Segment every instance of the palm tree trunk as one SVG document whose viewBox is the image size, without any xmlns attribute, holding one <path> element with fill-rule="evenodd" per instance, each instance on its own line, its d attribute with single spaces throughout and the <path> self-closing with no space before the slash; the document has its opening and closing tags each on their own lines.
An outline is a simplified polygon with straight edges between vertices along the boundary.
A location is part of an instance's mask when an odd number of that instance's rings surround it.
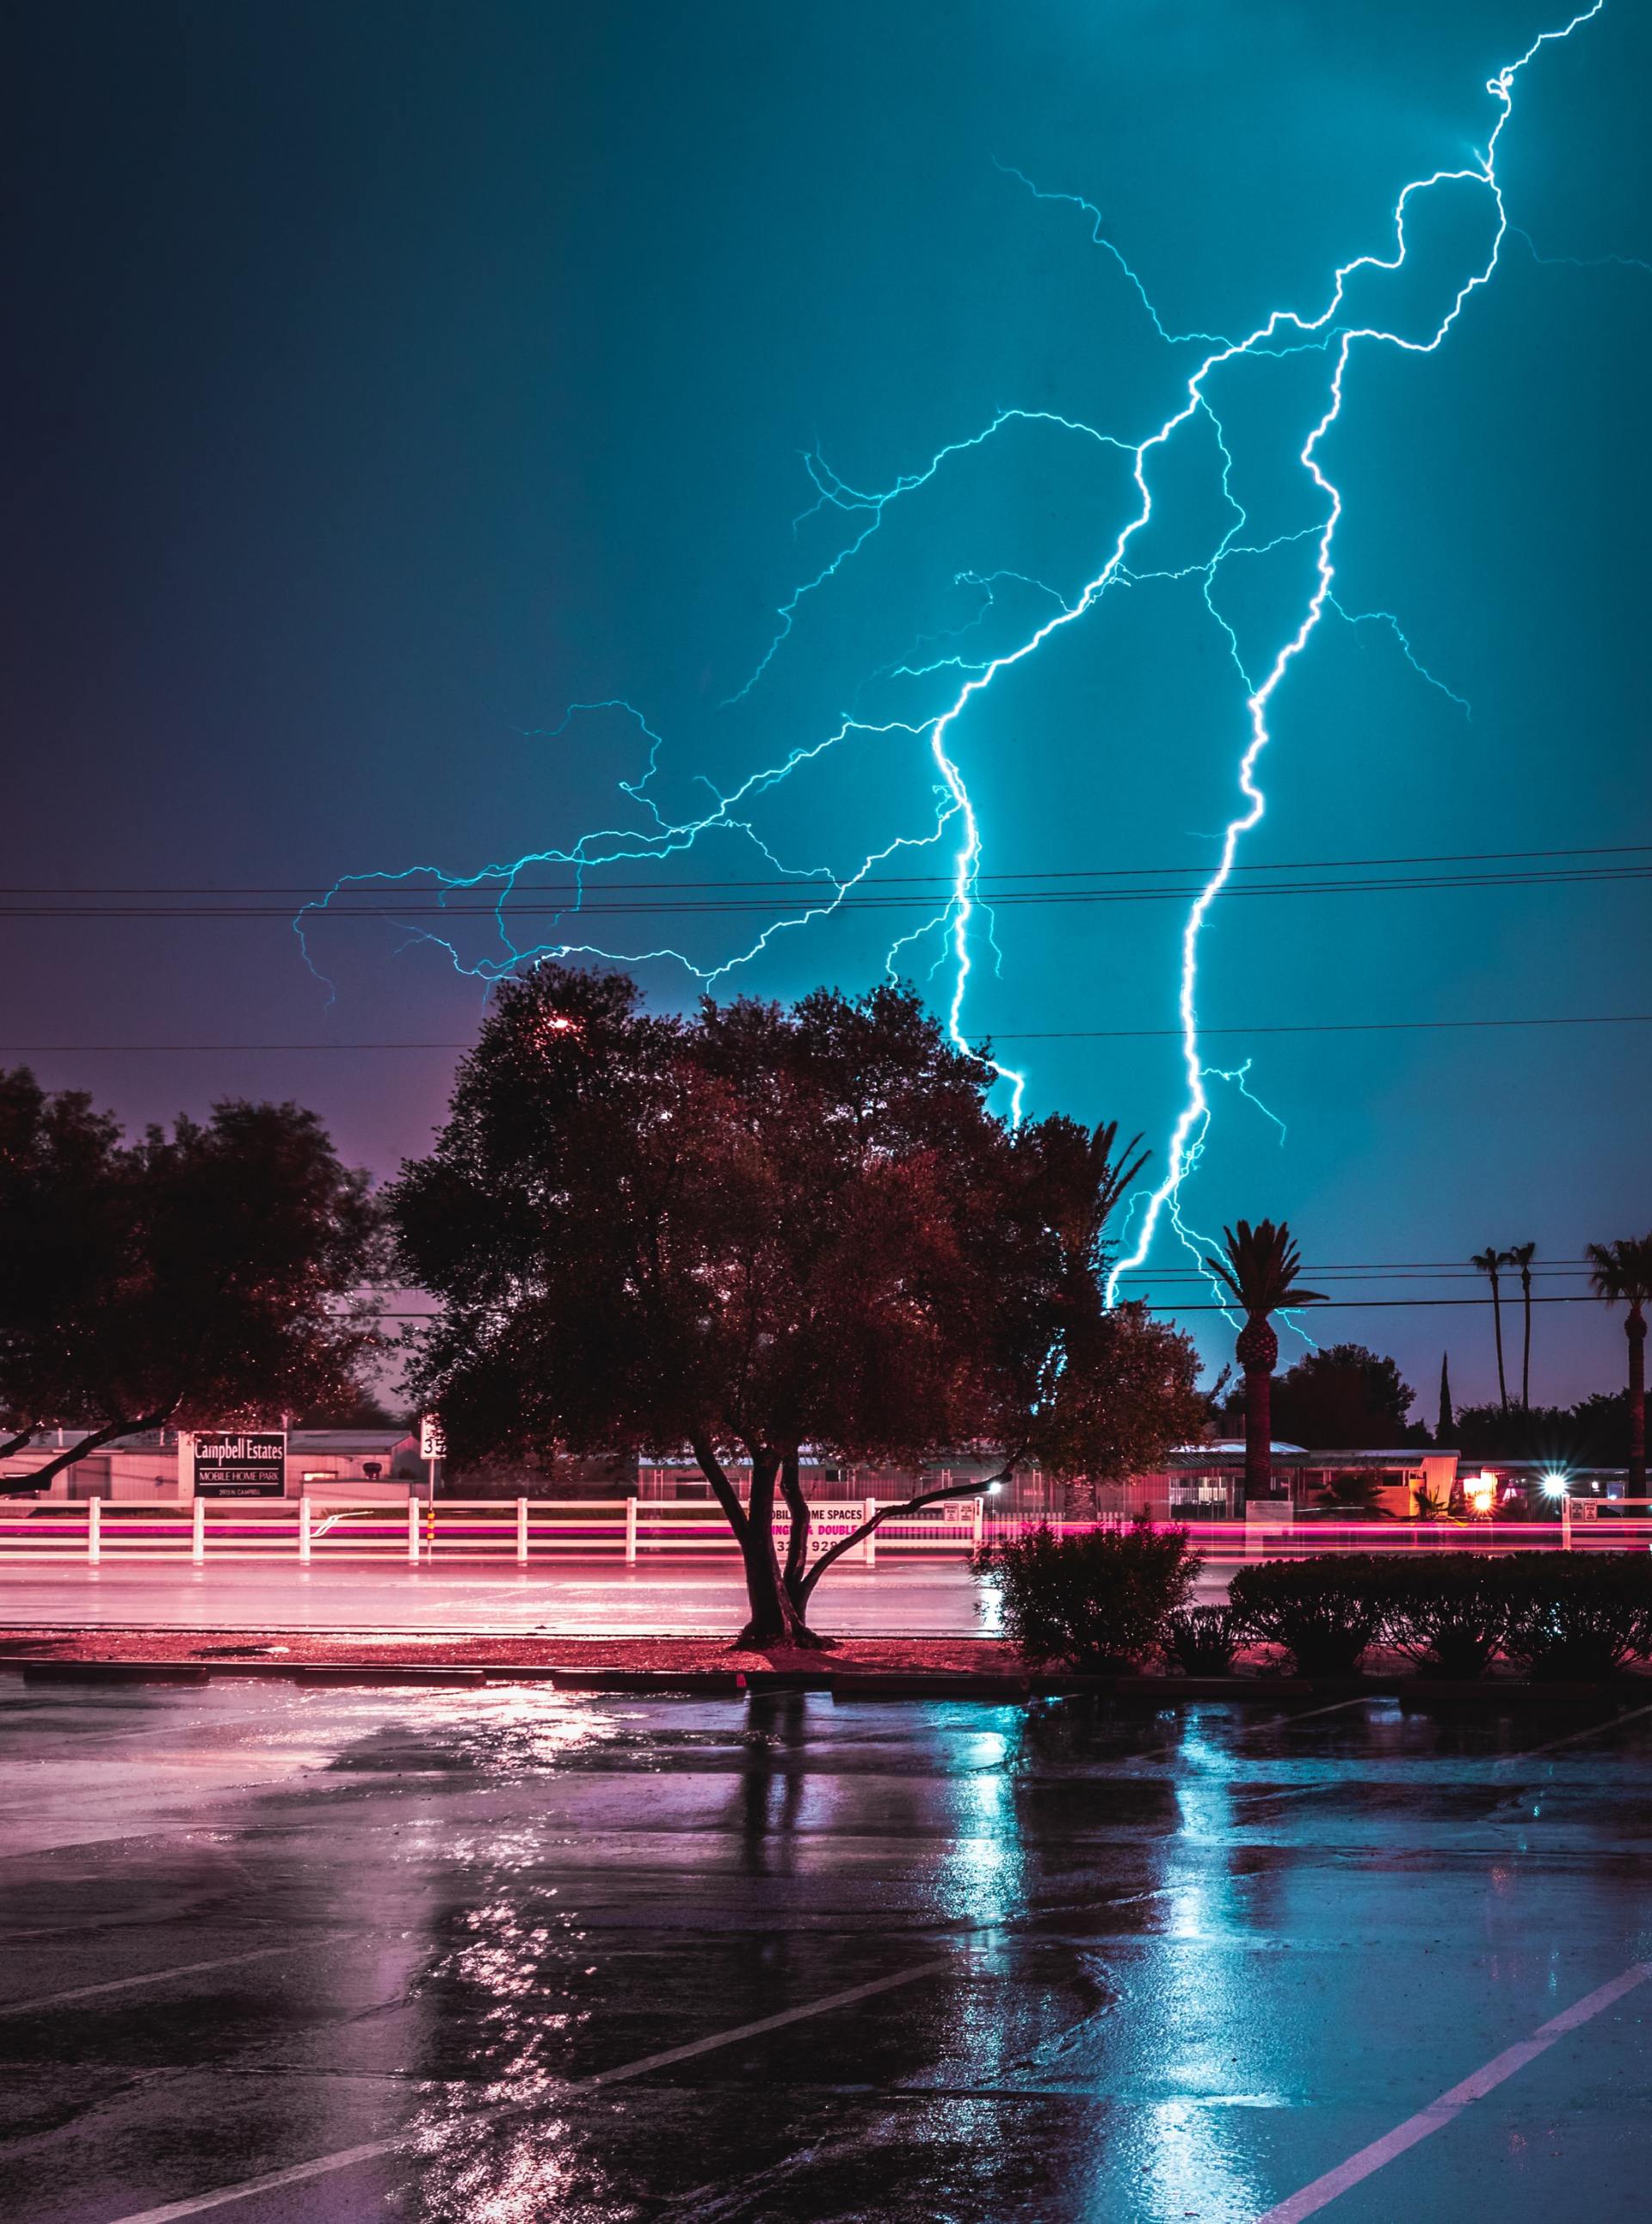
<svg viewBox="0 0 1652 2224">
<path fill-rule="evenodd" d="M 1245 1470 L 1244 1490 L 1246 1501 L 1271 1495 L 1271 1380 L 1278 1353 L 1278 1340 L 1266 1316 L 1250 1316 L 1236 1343 L 1236 1354 L 1244 1370 L 1245 1390 Z"/>
<path fill-rule="evenodd" d="M 1529 1267 L 1522 1266 L 1522 1279 L 1523 1314 L 1523 1334 L 1522 1391 L 1522 1407 L 1529 1410 L 1529 1366 L 1532 1314 L 1531 1277 Z"/>
<path fill-rule="evenodd" d="M 1645 1349 L 1647 1324 L 1640 1301 L 1631 1302 L 1624 1324 L 1629 1347 L 1629 1399 L 1630 1449 L 1627 1496 L 1636 1498 L 1646 1496 Z"/>
<path fill-rule="evenodd" d="M 1246 1371 L 1245 1484 L 1246 1502 L 1272 1495 L 1271 1449 L 1271 1368 Z"/>
<path fill-rule="evenodd" d="M 1503 1348 L 1501 1327 L 1499 1285 L 1497 1275 L 1494 1268 L 1490 1275 L 1494 1317 L 1494 1330 L 1501 1409 L 1506 1412 L 1508 1407 Z"/>
</svg>

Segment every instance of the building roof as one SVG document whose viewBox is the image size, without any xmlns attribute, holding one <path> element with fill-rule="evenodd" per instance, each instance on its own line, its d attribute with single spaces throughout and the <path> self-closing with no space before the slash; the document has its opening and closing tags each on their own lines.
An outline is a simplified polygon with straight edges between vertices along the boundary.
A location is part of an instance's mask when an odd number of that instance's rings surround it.
<svg viewBox="0 0 1652 2224">
<path fill-rule="evenodd" d="M 397 1450 L 417 1445 L 418 1437 L 393 1425 L 386 1427 L 294 1430 L 288 1433 L 288 1456 L 331 1454 L 345 1456 L 370 1456 L 391 1454 Z"/>
</svg>

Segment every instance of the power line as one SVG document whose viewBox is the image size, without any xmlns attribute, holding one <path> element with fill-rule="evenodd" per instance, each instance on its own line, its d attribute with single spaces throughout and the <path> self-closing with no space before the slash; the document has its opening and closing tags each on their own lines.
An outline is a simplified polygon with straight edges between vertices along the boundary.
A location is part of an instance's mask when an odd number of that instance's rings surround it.
<svg viewBox="0 0 1652 2224">
<path fill-rule="evenodd" d="M 235 1053 L 465 1052 L 476 1047 L 474 1040 L 373 1040 L 340 1043 L 233 1042 L 22 1043 L 0 1046 L 0 1055 L 166 1053 L 169 1055 Z M 1652 1024 L 1652 1013 L 1433 1020 L 1271 1024 L 1252 1027 L 1199 1027 L 1200 1039 L 1282 1035 L 1539 1028 Z M 1132 1029 L 1012 1031 L 991 1036 L 993 1042 L 1180 1039 L 1180 1027 Z"/>
<path fill-rule="evenodd" d="M 432 900 L 427 890 L 402 900 L 375 889 L 372 903 L 316 908 L 311 918 L 332 921 L 486 920 L 495 923 L 542 919 L 769 914 L 800 906 L 796 924 L 812 915 L 905 912 L 933 906 L 934 893 L 882 894 L 879 882 L 868 882 L 863 893 L 829 881 L 802 888 L 794 881 L 766 899 L 677 898 L 655 888 L 642 900 L 581 900 L 573 889 L 560 901 L 524 903 L 505 890 L 492 901 Z M 1652 880 L 1652 864 L 1526 873 L 1401 875 L 1383 879 L 1339 879 L 1228 886 L 1223 895 L 1244 898 L 1525 888 L 1563 885 L 1629 885 Z M 24 921 L 278 921 L 292 925 L 289 907 L 239 903 L 73 904 L 60 900 L 44 905 L 0 904 L 0 919 Z M 1187 901 L 1199 894 L 1204 881 L 1191 875 L 1179 887 L 991 889 L 980 892 L 979 901 L 1000 910 Z"/>
<path fill-rule="evenodd" d="M 1636 1025 L 1652 1022 L 1652 1014 L 1613 1014 L 1403 1021 L 1272 1024 L 1250 1027 L 1199 1026 L 1199 1038 L 1215 1037 L 1468 1030 Z M 991 1037 L 993 1042 L 1069 1039 L 1130 1039 L 1181 1037 L 1181 1028 L 1164 1027 L 1153 1029 L 1017 1031 Z"/>
<path fill-rule="evenodd" d="M 1415 1298 L 1332 1299 L 1310 1307 L 1296 1308 L 1312 1316 L 1332 1310 L 1427 1309 L 1444 1307 L 1482 1306 L 1490 1301 L 1484 1298 Z M 1149 1311 L 1180 1313 L 1197 1312 L 1231 1313 L 1238 1310 L 1237 1305 L 1222 1305 L 1208 1300 L 1187 1304 L 1149 1305 Z M 1532 1305 L 1598 1305 L 1601 1301 L 1591 1295 L 1534 1296 Z M 384 1311 L 375 1316 L 377 1319 L 413 1322 L 440 1319 L 440 1312 Z"/>
<path fill-rule="evenodd" d="M 1332 1299 L 1307 1307 L 1288 1309 L 1304 1311 L 1311 1317 L 1329 1310 L 1351 1310 L 1485 1306 L 1490 1298 L 1454 1298 L 1427 1297 Z M 1239 1310 L 1236 1303 L 1225 1306 L 1210 1301 L 1186 1305 L 1178 1303 L 1149 1307 L 1149 1311 L 1180 1312 L 1202 1311 L 1231 1312 Z M 1532 1305 L 1598 1305 L 1601 1300 L 1582 1293 L 1532 1297 Z"/>
<path fill-rule="evenodd" d="M 1396 1280 L 1429 1283 L 1472 1282 L 1481 1279 L 1471 1272 L 1394 1270 L 1385 1269 L 1349 1272 L 1306 1267 L 1301 1270 L 1302 1279 L 1310 1283 L 1390 1282 Z M 1155 1270 L 1150 1267 L 1131 1270 L 1130 1279 L 1158 1285 L 1206 1285 L 1209 1278 L 1197 1267 L 1176 1267 Z M 1590 1269 L 1579 1267 L 1532 1270 L 1535 1280 L 1586 1279 Z M 1516 1275 L 1510 1273 L 1500 1293 L 1503 1300 L 1517 1307 L 1522 1298 Z M 1484 1301 L 1491 1302 L 1488 1289 Z"/>
<path fill-rule="evenodd" d="M 453 886 L 479 887 L 491 881 L 530 892 L 578 894 L 577 881 L 529 882 L 501 869 L 472 875 L 441 876 L 432 869 L 415 868 L 406 875 L 366 875 L 343 884 L 249 884 L 231 888 L 174 885 L 42 888 L 0 885 L 0 897 L 47 895 L 167 896 L 275 895 L 319 899 L 385 894 L 388 889 L 364 885 L 425 871 Z M 1512 862 L 1569 857 L 1652 855 L 1652 843 L 1451 853 L 1422 853 L 1406 856 L 1275 862 L 1234 862 L 1232 873 L 1359 869 L 1403 865 Z M 981 882 L 1144 877 L 1201 874 L 1206 868 L 1183 865 L 983 872 Z M 649 889 L 796 888 L 802 875 L 794 874 L 752 879 L 723 878 L 706 881 L 638 881 L 611 885 Z M 880 875 L 879 885 L 951 886 L 953 874 Z M 611 862 L 642 862 L 642 858 L 592 861 L 586 871 L 605 870 Z"/>
</svg>

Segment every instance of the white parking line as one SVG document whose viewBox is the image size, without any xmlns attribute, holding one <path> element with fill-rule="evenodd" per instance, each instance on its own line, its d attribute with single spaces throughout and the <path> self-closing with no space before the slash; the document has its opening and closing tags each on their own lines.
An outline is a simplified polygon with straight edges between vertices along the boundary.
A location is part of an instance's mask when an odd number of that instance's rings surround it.
<svg viewBox="0 0 1652 2224">
<path fill-rule="evenodd" d="M 1427 2137 L 1452 2122 L 1472 2104 L 1520 2070 L 1559 2039 L 1585 2024 L 1652 1976 L 1652 1962 L 1640 1962 L 1598 1988 L 1542 2025 L 1529 2038 L 1511 2046 L 1419 2112 L 1295 2194 L 1267 2210 L 1256 2224 L 1299 2224 Z"/>
<path fill-rule="evenodd" d="M 1243 1726 L 1236 1734 L 1236 1737 L 1244 1737 L 1367 1704 L 1383 1694 L 1363 1693 L 1344 1700 L 1311 1709 L 1269 1716 L 1264 1721 Z"/>
<path fill-rule="evenodd" d="M 634 2079 L 646 2074 L 884 1993 L 959 1965 L 955 1955 L 923 1962 L 791 2009 L 573 2082 L 561 2091 L 590 2090 Z M 403 2144 L 406 2133 L 397 2133 L 214 2190 L 112 2220 L 110 2224 L 167 2224 L 268 2191 L 277 2190 L 389 2154 Z M 513 2107 L 485 2111 L 490 2118 L 519 2113 L 555 2096 L 548 2093 Z"/>
<path fill-rule="evenodd" d="M 1499 1758 L 1497 1766 L 1508 1766 L 1519 1761 L 1540 1756 L 1601 1734 L 1624 1723 L 1652 1715 L 1652 1703 L 1622 1713 L 1543 1744 Z"/>
<path fill-rule="evenodd" d="M 212 1971 L 298 1952 L 313 1941 L 302 1941 L 183 1965 L 175 1965 L 149 1973 L 16 2001 L 0 2002 L 0 2017 L 15 2016 L 159 1983 L 174 1978 Z"/>
</svg>

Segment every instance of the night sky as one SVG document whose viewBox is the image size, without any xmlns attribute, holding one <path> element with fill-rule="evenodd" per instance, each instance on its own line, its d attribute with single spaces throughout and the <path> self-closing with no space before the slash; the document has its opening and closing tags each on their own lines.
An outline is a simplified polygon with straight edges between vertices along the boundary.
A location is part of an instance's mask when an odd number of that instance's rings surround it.
<svg viewBox="0 0 1652 2224">
<path fill-rule="evenodd" d="M 1320 313 L 1338 262 L 1393 250 L 1393 204 L 1406 180 L 1472 163 L 1497 118 L 1484 81 L 1567 12 L 1531 0 L 1041 0 L 1038 5 L 348 4 L 36 4 L 5 10 L 0 146 L 9 236 L 3 651 L 8 907 L 60 913 L 7 921 L 0 1011 L 4 1052 L 143 1121 L 232 1094 L 294 1096 L 322 1111 L 349 1158 L 390 1172 L 441 1115 L 453 1056 L 440 1050 L 234 1052 L 216 1045 L 461 1044 L 486 990 L 429 940 L 432 878 L 407 882 L 399 920 L 321 921 L 307 967 L 288 919 L 340 875 L 427 866 L 457 874 L 655 820 L 634 797 L 650 743 L 624 712 L 566 710 L 622 698 L 661 739 L 650 798 L 674 821 L 842 725 L 933 719 L 961 677 L 891 668 L 1008 649 L 1096 575 L 1135 505 L 1126 457 L 1083 431 L 1019 421 L 949 458 L 796 612 L 759 684 L 731 703 L 783 627 L 776 613 L 877 515 L 815 501 L 818 483 L 884 490 L 1015 408 L 1136 443 L 1177 408 L 1205 348 L 1162 339 L 1098 220 L 1173 332 L 1247 334 L 1276 306 Z M 1494 275 L 1433 355 L 1357 345 L 1322 463 L 1344 495 L 1334 592 L 1347 613 L 1392 612 L 1432 686 L 1385 623 L 1326 616 L 1273 702 L 1265 817 L 1241 856 L 1307 881 L 1471 875 L 1483 884 L 1224 898 L 1201 942 L 1199 1008 L 1212 1064 L 1239 1067 L 1288 1134 L 1226 1083 L 1183 1207 L 1193 1225 L 1287 1215 L 1314 1267 L 1442 1262 L 1535 1237 L 1563 1296 L 1583 1243 L 1647 1228 L 1648 1026 L 1417 1030 L 1414 1023 L 1647 1012 L 1647 881 L 1595 876 L 1652 862 L 1643 656 L 1652 236 L 1642 152 L 1652 18 L 1612 1 L 1522 73 L 1497 158 L 1511 225 Z M 964 1023 L 1027 1073 L 1029 1109 L 1117 1118 L 1162 1151 L 1184 1092 L 1177 1046 L 1172 1028 L 1184 901 L 1048 901 L 1051 894 L 1187 885 L 1234 813 L 1246 691 L 1197 580 L 1123 582 L 970 705 L 950 735 L 1001 890 L 999 970 L 978 932 Z M 921 736 L 853 733 L 680 856 L 592 875 L 591 900 L 661 906 L 574 928 L 522 915 L 514 936 L 729 959 L 775 913 L 773 862 L 836 870 L 934 827 L 934 772 Z M 1218 402 L 1251 543 L 1302 533 L 1324 510 L 1295 456 L 1326 401 L 1318 349 L 1228 371 Z M 718 986 L 781 995 L 879 978 L 887 945 L 943 902 L 948 843 L 896 852 L 861 909 L 793 932 Z M 1486 193 L 1460 186 L 1417 207 L 1407 270 L 1358 294 L 1361 314 L 1425 333 L 1491 244 Z M 1431 1412 L 1442 1349 L 1461 1399 L 1494 1393 L 1489 1318 L 1478 1311 L 1327 1311 L 1315 1331 L 1393 1350 Z M 1136 570 L 1200 564 L 1231 523 L 1213 429 L 1200 420 L 1162 460 Z M 1254 677 L 1295 626 L 1313 582 L 1310 540 L 1231 565 L 1214 595 Z M 1617 1386 L 1624 1338 L 1600 1308 L 1554 1304 L 1537 1314 L 1534 1399 Z M 1140 1291 L 1209 1300 L 1167 1225 Z M 1474 1281 L 1325 1279 L 1338 1295 L 1472 1297 Z M 485 919 L 449 929 L 463 967 L 506 954 Z M 661 1002 L 696 992 L 680 963 L 636 969 Z M 922 982 L 940 951 L 933 935 L 901 961 Z M 1209 1311 L 1186 1316 L 1213 1355 L 1227 1333 Z M 1263 1033 L 1354 1021 L 1387 1033 Z"/>
</svg>

